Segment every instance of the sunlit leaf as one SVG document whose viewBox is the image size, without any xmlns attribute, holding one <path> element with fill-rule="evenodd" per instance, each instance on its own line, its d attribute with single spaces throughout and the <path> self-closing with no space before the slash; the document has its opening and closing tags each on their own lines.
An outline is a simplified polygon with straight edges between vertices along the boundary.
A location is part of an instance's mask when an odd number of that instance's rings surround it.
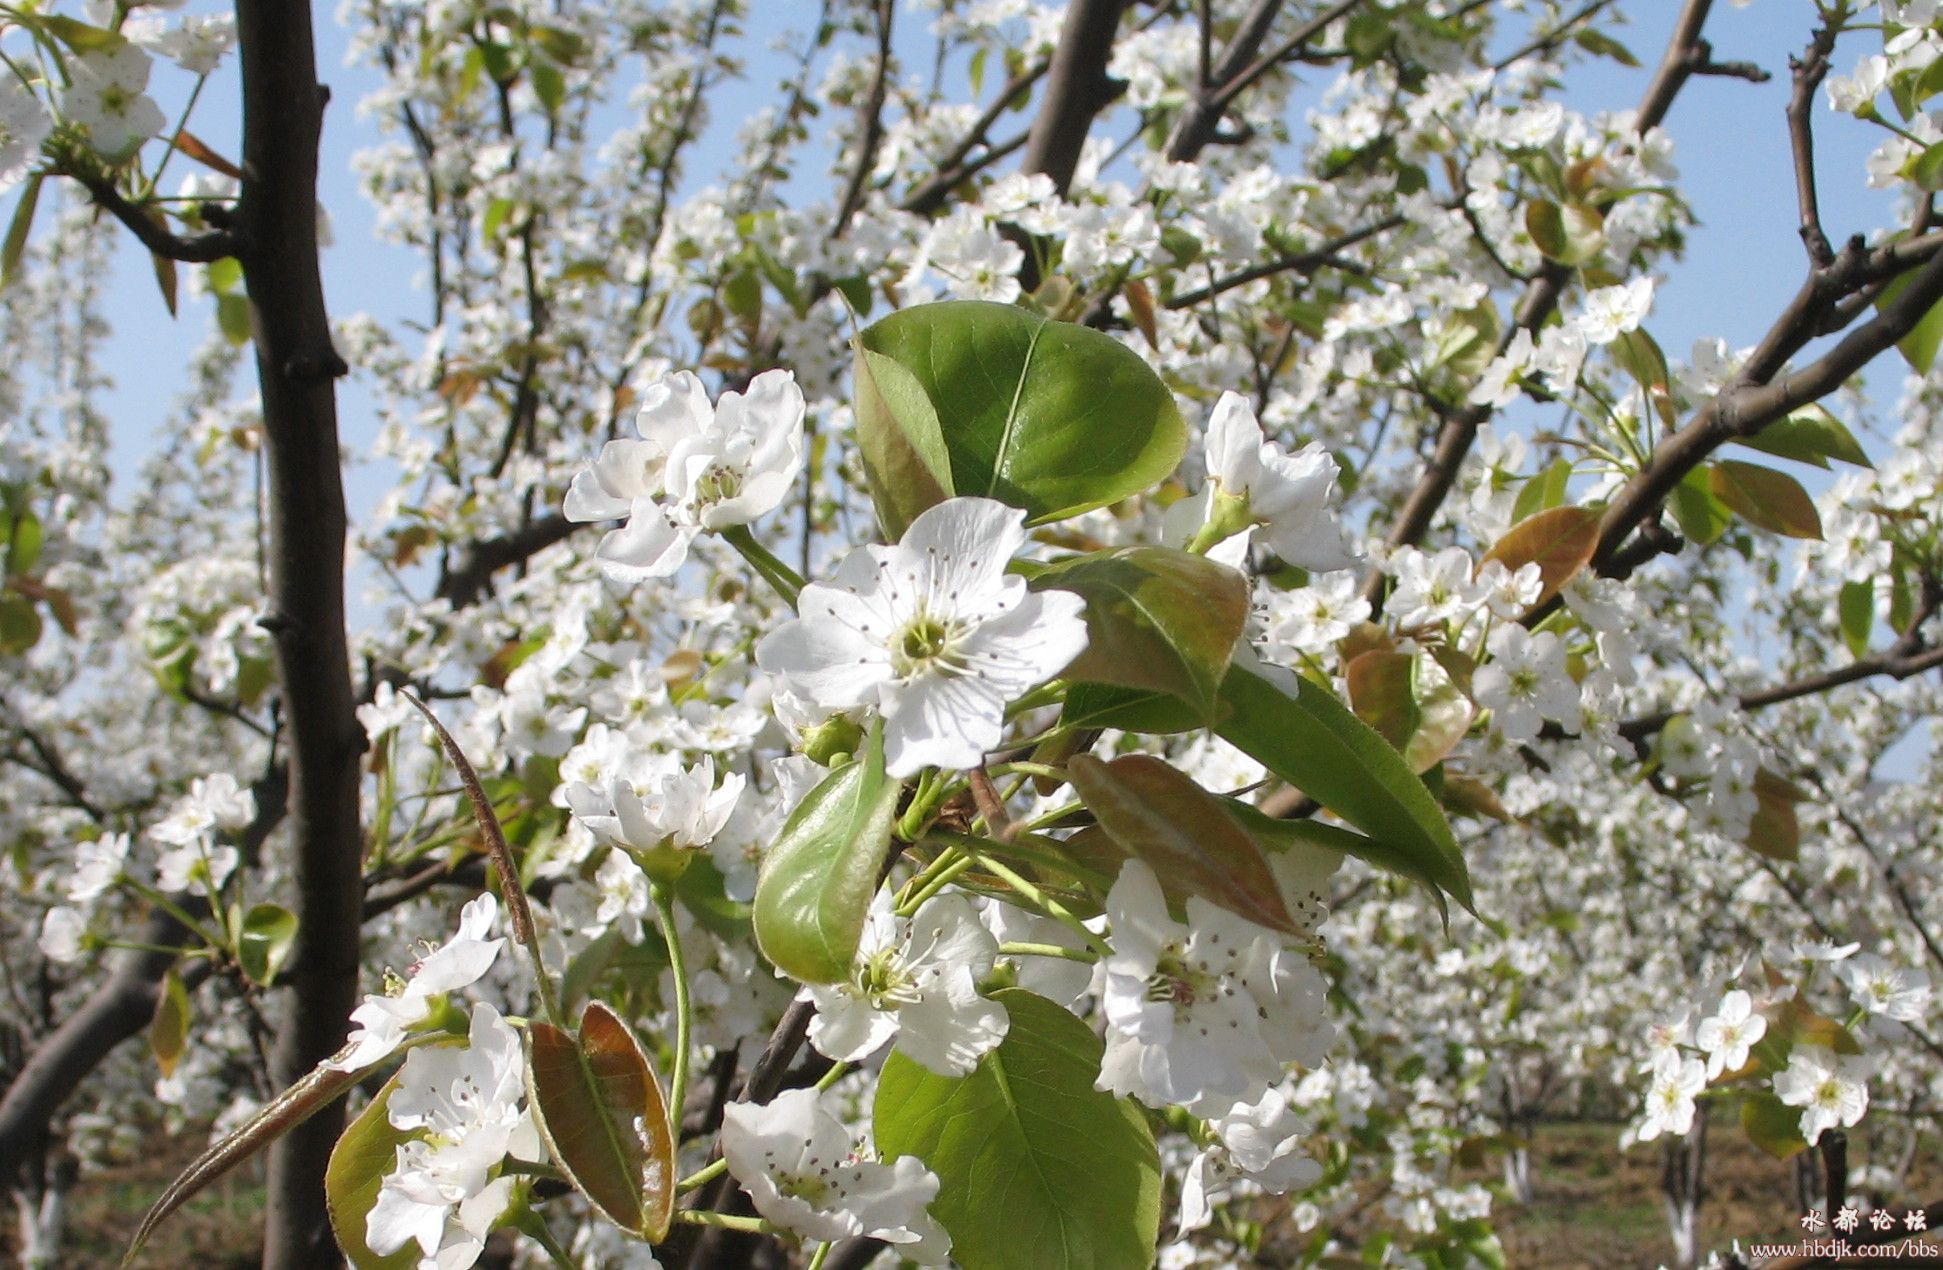
<svg viewBox="0 0 1943 1270">
<path fill-rule="evenodd" d="M 186 987 L 180 975 L 172 967 L 164 977 L 148 1030 L 150 1049 L 165 1079 L 172 1074 L 186 1045 L 191 1015 L 191 1006 Z"/>
<path fill-rule="evenodd" d="M 325 1174 L 325 1195 L 332 1231 L 340 1249 L 356 1270 L 409 1270 L 418 1263 L 420 1250 L 414 1241 L 383 1257 L 371 1251 L 366 1243 L 368 1216 L 377 1199 L 384 1177 L 397 1168 L 397 1149 L 415 1136 L 413 1132 L 396 1129 L 388 1119 L 388 1101 L 398 1086 L 394 1076 L 347 1127 L 333 1149 Z"/>
<path fill-rule="evenodd" d="M 595 1000 L 584 1007 L 578 1037 L 550 1024 L 536 1021 L 528 1025 L 527 1082 L 537 1122 L 555 1160 L 590 1203 L 620 1228 L 654 1243 L 665 1237 L 672 1217 L 676 1177 L 675 1145 L 663 1094 L 639 1042 L 625 1023 L 605 1005 Z"/>
<path fill-rule="evenodd" d="M 1599 540 L 1601 513 L 1593 508 L 1563 506 L 1541 511 L 1514 525 L 1480 560 L 1480 566 L 1495 560 L 1514 572 L 1529 562 L 1538 564 L 1541 577 L 1541 589 L 1536 602 L 1542 604 L 1555 597 L 1571 579 L 1591 561 Z"/>
<path fill-rule="evenodd" d="M 1822 539 L 1821 523 L 1812 499 L 1795 479 L 1779 471 L 1731 460 L 1719 460 L 1709 470 L 1709 489 L 1720 501 L 1745 520 L 1759 528 L 1790 537 L 1814 540 Z"/>
<path fill-rule="evenodd" d="M 873 1127 L 879 1157 L 917 1156 L 942 1183 L 930 1210 L 952 1237 L 952 1259 L 966 1270 L 1114 1270 L 1151 1264 L 1159 1231 L 1161 1186 L 1157 1149 L 1145 1115 L 1132 1101 L 1096 1090 L 1103 1045 L 1090 1028 L 1065 1009 L 1026 991 L 1011 988 L 994 995 L 1011 1017 L 1006 1039 L 963 1078 L 940 1077 L 894 1050 L 885 1061 L 875 1097 Z"/>
</svg>

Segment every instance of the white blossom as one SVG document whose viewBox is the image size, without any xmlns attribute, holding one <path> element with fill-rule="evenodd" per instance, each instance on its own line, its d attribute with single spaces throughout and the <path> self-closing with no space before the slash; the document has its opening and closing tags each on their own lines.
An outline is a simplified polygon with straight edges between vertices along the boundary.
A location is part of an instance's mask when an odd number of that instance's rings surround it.
<svg viewBox="0 0 1943 1270">
<path fill-rule="evenodd" d="M 497 916 L 497 899 L 487 892 L 464 905 L 457 933 L 447 943 L 421 957 L 395 992 L 367 995 L 350 1017 L 359 1026 L 352 1031 L 346 1048 L 323 1065 L 341 1071 L 357 1071 L 377 1063 L 395 1051 L 410 1029 L 426 1020 L 435 998 L 478 981 L 492 965 L 504 943 L 504 938 L 486 938 Z"/>
</svg>

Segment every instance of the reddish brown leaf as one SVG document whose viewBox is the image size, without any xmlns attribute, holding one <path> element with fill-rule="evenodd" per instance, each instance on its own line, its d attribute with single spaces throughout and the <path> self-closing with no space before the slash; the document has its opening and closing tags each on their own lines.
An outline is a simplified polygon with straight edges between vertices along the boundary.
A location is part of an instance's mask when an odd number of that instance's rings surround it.
<svg viewBox="0 0 1943 1270">
<path fill-rule="evenodd" d="M 1543 604 L 1555 596 L 1591 559 L 1598 544 L 1600 513 L 1595 509 L 1565 506 L 1538 512 L 1515 525 L 1484 556 L 1479 565 L 1496 560 L 1513 572 L 1529 562 L 1538 564 L 1542 584 L 1537 603 Z"/>
</svg>

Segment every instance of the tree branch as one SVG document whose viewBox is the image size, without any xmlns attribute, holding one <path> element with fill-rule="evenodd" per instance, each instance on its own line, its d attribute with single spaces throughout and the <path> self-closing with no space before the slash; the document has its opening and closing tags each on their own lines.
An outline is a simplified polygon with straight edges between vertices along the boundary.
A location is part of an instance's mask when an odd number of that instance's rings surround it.
<svg viewBox="0 0 1943 1270">
<path fill-rule="evenodd" d="M 1067 193 L 1087 136 L 1097 115 L 1117 96 L 1119 86 L 1105 74 L 1117 29 L 1130 0 L 1071 0 L 1051 64 L 1047 88 L 1029 134 L 1022 172 L 1048 175 L 1061 195 Z"/>
<path fill-rule="evenodd" d="M 892 51 L 894 0 L 879 0 L 875 6 L 878 40 L 877 56 L 872 86 L 867 99 L 859 108 L 859 116 L 863 124 L 857 157 L 830 236 L 832 240 L 841 237 L 864 199 L 869 178 L 883 133 L 882 113 L 886 98 Z"/>
<path fill-rule="evenodd" d="M 1048 72 L 1052 61 L 1042 58 L 1013 76 L 938 166 L 937 170 L 909 193 L 901 205 L 901 210 L 926 216 L 941 207 L 953 187 L 986 164 L 1026 143 L 1026 133 L 1001 146 L 992 148 L 980 162 L 968 166 L 967 161 L 972 152 L 986 142 L 987 135 L 1015 98 Z"/>
<path fill-rule="evenodd" d="M 226 229 L 210 230 L 187 238 L 174 234 L 160 219 L 152 219 L 145 209 L 126 198 L 109 179 L 93 174 L 70 171 L 65 173 L 84 186 L 97 205 L 119 219 L 148 250 L 159 256 L 184 263 L 209 263 L 238 254 L 239 245 L 236 233 Z"/>
<path fill-rule="evenodd" d="M 1799 232 L 1813 268 L 1823 268 L 1833 263 L 1834 253 L 1821 223 L 1813 158 L 1812 111 L 1815 93 L 1830 70 L 1830 58 L 1838 31 L 1834 22 L 1825 22 L 1814 33 L 1805 56 L 1791 59 L 1792 91 L 1786 111 L 1800 219 Z"/>
<path fill-rule="evenodd" d="M 1253 266 L 1216 280 L 1203 287 L 1171 297 L 1162 306 L 1169 310 L 1178 310 L 1192 306 L 1258 280 L 1284 273 L 1309 274 L 1329 264 L 1346 265 L 1339 257 L 1339 252 L 1404 224 L 1407 218 L 1400 214 L 1392 214 L 1372 223 L 1344 233 L 1311 250 Z"/>
<path fill-rule="evenodd" d="M 484 595 L 494 573 L 503 568 L 523 562 L 539 552 L 570 537 L 581 526 L 558 514 L 549 514 L 499 536 L 472 542 L 459 550 L 440 578 L 435 591 L 436 597 L 447 601 L 454 610 L 470 606 Z"/>
</svg>

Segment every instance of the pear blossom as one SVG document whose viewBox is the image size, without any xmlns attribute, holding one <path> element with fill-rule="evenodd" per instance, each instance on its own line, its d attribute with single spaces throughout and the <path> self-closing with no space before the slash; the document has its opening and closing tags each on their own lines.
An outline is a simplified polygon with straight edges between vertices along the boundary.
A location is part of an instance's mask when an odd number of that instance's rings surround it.
<svg viewBox="0 0 1943 1270">
<path fill-rule="evenodd" d="M 1402 629 L 1441 624 L 1468 614 L 1485 601 L 1485 592 L 1472 581 L 1472 559 L 1462 547 L 1449 547 L 1431 555 L 1413 548 L 1402 548 L 1392 556 L 1388 567 L 1396 582 L 1386 605 Z"/>
<path fill-rule="evenodd" d="M 110 832 L 94 840 L 77 844 L 74 851 L 73 872 L 68 885 L 67 895 L 70 902 L 80 904 L 99 898 L 122 877 L 131 846 L 130 834 Z"/>
<path fill-rule="evenodd" d="M 80 960 L 85 948 L 88 922 L 86 918 L 78 909 L 64 905 L 58 905 L 48 909 L 43 918 L 37 943 L 40 950 L 49 960 L 61 964 L 71 964 Z"/>
<path fill-rule="evenodd" d="M 640 943 L 643 937 L 642 919 L 650 910 L 651 900 L 648 878 L 639 865 L 623 850 L 610 850 L 594 877 L 600 896 L 600 902 L 588 934 L 615 928 L 629 944 Z"/>
<path fill-rule="evenodd" d="M 1875 954 L 1862 954 L 1845 963 L 1840 971 L 1855 1002 L 1869 1013 L 1900 1022 L 1913 1023 L 1921 1019 L 1929 1007 L 1931 988 L 1927 974 L 1920 970 L 1905 970 L 1894 966 Z"/>
<path fill-rule="evenodd" d="M 167 122 L 159 106 L 145 94 L 152 62 L 147 52 L 134 43 L 125 43 L 113 48 L 80 54 L 68 62 L 70 82 L 62 97 L 61 113 L 68 122 L 86 131 L 90 146 L 105 156 L 118 159 L 161 131 Z"/>
<path fill-rule="evenodd" d="M 1286 649 L 1297 653 L 1320 654 L 1347 636 L 1358 624 L 1370 618 L 1371 606 L 1360 594 L 1358 580 L 1349 572 L 1336 572 L 1314 580 L 1307 586 L 1271 595 L 1263 610 L 1265 643 L 1271 651 Z"/>
<path fill-rule="evenodd" d="M 1609 343 L 1623 333 L 1637 328 L 1651 306 L 1655 284 L 1651 278 L 1643 277 L 1621 285 L 1597 288 L 1589 292 L 1574 324 L 1577 331 L 1588 343 L 1598 345 Z"/>
<path fill-rule="evenodd" d="M 173 61 L 190 74 L 207 75 L 215 71 L 236 40 L 236 27 L 234 14 L 186 15 L 172 25 L 157 17 L 133 18 L 124 26 L 123 33 L 129 40 Z"/>
<path fill-rule="evenodd" d="M 1484 606 L 1493 616 L 1506 620 L 1513 620 L 1535 603 L 1542 591 L 1542 574 L 1538 563 L 1528 562 L 1513 570 L 1507 568 L 1500 560 L 1488 560 L 1477 569 L 1475 585 L 1483 594 Z"/>
<path fill-rule="evenodd" d="M 902 778 L 928 765 L 949 768 L 974 767 L 1002 737 L 1005 707 L 1017 696 L 1057 674 L 1084 649 L 1087 638 L 1081 597 L 1065 591 L 1028 592 L 1024 579 L 1004 571 L 1025 540 L 1024 512 L 986 498 L 952 498 L 918 515 L 895 546 L 868 545 L 847 555 L 830 584 L 808 584 L 800 594 L 800 616 L 764 636 L 755 649 L 760 668 L 783 679 L 785 687 L 819 706 L 837 709 L 874 705 L 884 718 L 884 746 L 889 774 Z"/>
<path fill-rule="evenodd" d="M 1800 1135 L 1812 1146 L 1827 1129 L 1854 1126 L 1867 1110 L 1869 1062 L 1866 1058 L 1839 1056 L 1823 1046 L 1799 1045 L 1791 1054 L 1787 1068 L 1773 1076 L 1773 1090 L 1784 1104 L 1802 1108 Z"/>
<path fill-rule="evenodd" d="M 387 1105 L 387 1117 L 395 1129 L 421 1134 L 397 1147 L 393 1169 L 384 1178 L 366 1220 L 366 1243 L 382 1257 L 416 1242 L 427 1263 L 444 1270 L 461 1270 L 477 1261 L 486 1237 L 511 1201 L 517 1177 L 492 1175 L 509 1154 L 537 1161 L 545 1152 L 531 1117 L 522 1104 L 524 1086 L 520 1037 L 489 1003 L 474 1006 L 466 1047 L 440 1046 L 414 1050 L 405 1061 Z"/>
<path fill-rule="evenodd" d="M 1334 1032 L 1325 1014 L 1326 985 L 1306 959 L 1281 948 L 1276 934 L 1194 896 L 1186 901 L 1187 924 L 1174 922 L 1154 871 L 1141 861 L 1125 863 L 1106 901 L 1112 952 L 1100 965 L 1098 984 L 1108 1029 L 1098 1088 L 1156 1105 L 1231 1105 L 1258 1098 L 1289 1062 L 1319 1063 Z"/>
<path fill-rule="evenodd" d="M 713 759 L 706 756 L 692 768 L 666 762 L 647 771 L 643 778 L 612 777 L 601 787 L 578 783 L 568 786 L 567 801 L 575 816 L 602 840 L 644 853 L 664 849 L 687 851 L 705 849 L 731 818 L 746 782 L 739 773 L 725 773 L 717 786 Z"/>
<path fill-rule="evenodd" d="M 678 372 L 647 388 L 636 421 L 637 438 L 607 441 L 596 461 L 573 478 L 563 510 L 569 521 L 584 522 L 625 519 L 625 525 L 606 534 L 596 553 L 604 574 L 624 585 L 673 574 L 685 562 L 691 542 L 701 533 L 746 524 L 774 509 L 786 496 L 803 461 L 805 400 L 790 371 L 771 370 L 754 377 L 745 392 L 725 392 L 712 408 L 700 380 L 689 371 Z"/>
<path fill-rule="evenodd" d="M 40 98 L 11 75 L 0 76 L 0 192 L 4 192 L 20 181 L 39 154 L 39 147 L 52 130 L 53 122 Z"/>
<path fill-rule="evenodd" d="M 838 1061 L 859 1061 L 895 1038 L 897 1050 L 939 1075 L 963 1076 L 1004 1039 L 1010 1022 L 1004 1006 L 979 995 L 976 982 L 991 971 L 998 944 L 964 895 L 946 893 L 927 901 L 909 919 L 895 916 L 888 890 L 880 890 L 871 902 L 850 979 L 834 985 L 806 985 L 801 994 L 819 1007 L 808 1036 L 816 1050 Z"/>
<path fill-rule="evenodd" d="M 900 1256 L 923 1265 L 942 1265 L 949 1254 L 950 1238 L 925 1209 L 937 1196 L 940 1181 L 915 1156 L 901 1156 L 887 1165 L 864 1155 L 815 1089 L 788 1090 L 762 1106 L 734 1101 L 724 1107 L 721 1147 L 730 1172 L 747 1191 L 758 1212 L 776 1224 L 811 1239 L 831 1241 L 860 1235 L 880 1239 L 894 1246 Z"/>
<path fill-rule="evenodd" d="M 1577 730 L 1580 693 L 1567 668 L 1564 648 L 1554 633 L 1546 631 L 1534 635 L 1513 623 L 1494 628 L 1486 643 L 1492 659 L 1478 668 L 1473 677 L 1473 695 L 1479 707 L 1493 711 L 1494 726 L 1509 742 L 1524 743 L 1537 739 L 1542 720 L 1551 720 Z"/>
<path fill-rule="evenodd" d="M 1695 1096 L 1705 1087 L 1707 1079 L 1705 1066 L 1698 1058 L 1691 1058 L 1656 1069 L 1647 1100 L 1646 1116 L 1637 1132 L 1637 1141 L 1650 1141 L 1664 1133 L 1682 1137 L 1691 1130 L 1696 1111 Z"/>
<path fill-rule="evenodd" d="M 1223 393 L 1210 416 L 1205 437 L 1205 461 L 1210 478 L 1224 496 L 1240 500 L 1244 520 L 1262 527 L 1262 541 L 1283 560 L 1298 567 L 1318 572 L 1350 568 L 1356 561 L 1345 545 L 1331 505 L 1338 469 L 1335 459 L 1314 442 L 1291 454 L 1267 439 L 1247 398 L 1231 391 Z"/>
<path fill-rule="evenodd" d="M 1312 1132 L 1308 1121 L 1292 1107 L 1287 1092 L 1271 1086 L 1259 1099 L 1237 1103 L 1226 1112 L 1206 1121 L 1214 1140 L 1196 1155 L 1183 1177 L 1180 1228 L 1183 1232 L 1203 1228 L 1212 1217 L 1212 1203 L 1230 1193 L 1237 1181 L 1244 1181 L 1268 1193 L 1282 1195 L 1310 1186 L 1322 1176 L 1322 1166 L 1299 1150 L 1299 1142 Z"/>
<path fill-rule="evenodd" d="M 450 941 L 419 959 L 403 982 L 394 980 L 395 992 L 367 995 L 350 1017 L 359 1026 L 352 1031 L 346 1047 L 322 1065 L 340 1071 L 357 1071 L 377 1063 L 395 1051 L 410 1029 L 424 1022 L 438 996 L 472 984 L 486 974 L 504 943 L 504 938 L 487 938 L 497 914 L 497 899 L 486 892 L 463 906 L 458 930 Z"/>
<path fill-rule="evenodd" d="M 1711 1081 L 1725 1072 L 1737 1071 L 1748 1063 L 1749 1048 L 1767 1032 L 1767 1019 L 1752 1012 L 1750 995 L 1746 991 L 1737 989 L 1727 993 L 1716 1014 L 1703 1019 L 1696 1030 L 1696 1043 L 1707 1055 L 1707 1078 Z"/>
<path fill-rule="evenodd" d="M 149 835 L 160 841 L 175 844 L 188 844 L 219 831 L 238 831 L 248 826 L 256 815 L 256 804 L 253 792 L 240 787 L 234 776 L 225 771 L 193 779 L 189 792 L 175 802 L 167 816 L 149 830 Z"/>
</svg>

